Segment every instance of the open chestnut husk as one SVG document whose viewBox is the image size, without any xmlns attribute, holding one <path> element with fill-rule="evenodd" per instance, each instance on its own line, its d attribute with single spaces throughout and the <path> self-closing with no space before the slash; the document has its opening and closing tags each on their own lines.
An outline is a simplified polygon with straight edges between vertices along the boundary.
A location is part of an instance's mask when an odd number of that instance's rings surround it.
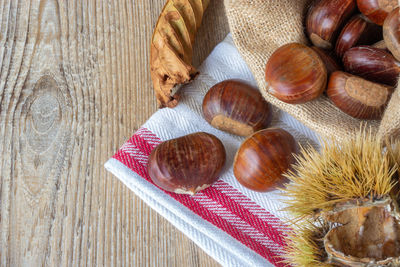
<svg viewBox="0 0 400 267">
<path fill-rule="evenodd" d="M 287 245 L 285 258 L 290 266 L 340 266 L 367 267 L 400 266 L 400 218 L 397 186 L 399 168 L 398 161 L 400 157 L 400 146 L 398 142 L 373 133 L 368 127 L 362 127 L 359 132 L 339 141 L 332 138 L 325 138 L 322 149 L 307 147 L 302 150 L 292 171 L 285 175 L 289 181 L 283 191 L 284 202 L 288 205 L 286 209 L 294 218 L 294 233 L 286 237 Z"/>
<path fill-rule="evenodd" d="M 383 26 L 383 36 L 387 47 L 396 59 L 400 61 L 400 8 L 398 7 L 391 12 L 386 19 Z"/>
<path fill-rule="evenodd" d="M 215 85 L 209 90 L 204 98 L 202 106 L 203 115 L 207 122 L 211 124 L 215 128 L 241 136 L 248 136 L 257 131 L 268 127 L 272 119 L 272 108 L 265 100 L 259 91 L 251 86 L 240 80 L 226 80 Z"/>
<path fill-rule="evenodd" d="M 361 199 L 338 203 L 333 210 L 324 214 L 325 220 L 337 224 L 337 227 L 332 228 L 324 237 L 324 247 L 330 262 L 338 265 L 351 266 L 399 266 L 400 262 L 400 223 L 398 214 L 397 205 L 393 199 L 388 197 L 379 200 Z"/>
<path fill-rule="evenodd" d="M 271 190 L 274 186 L 282 184 L 284 180 L 282 175 L 288 170 L 295 159 L 293 154 L 298 152 L 298 148 L 297 143 L 291 134 L 282 129 L 274 128 L 270 128 L 259 131 L 250 136 L 243 142 L 236 154 L 233 167 L 234 174 L 239 183 L 248 188 L 255 191 L 264 192 Z"/>
<path fill-rule="evenodd" d="M 342 58 L 345 52 L 352 47 L 359 45 L 367 45 L 372 44 L 382 39 L 382 28 L 379 26 L 366 20 L 363 15 L 354 15 L 344 27 L 341 32 L 336 42 L 335 51 L 338 57 Z"/>
<path fill-rule="evenodd" d="M 213 135 L 203 132 L 199 132 L 166 141 L 157 146 L 150 154 L 147 168 L 149 176 L 155 184 L 164 190 L 180 194 L 188 194 L 193 195 L 209 186 L 219 179 L 218 177 L 226 161 L 226 154 L 225 149 L 221 141 Z"/>
<path fill-rule="evenodd" d="M 353 14 L 356 9 L 356 4 L 355 0 L 321 0 L 312 5 L 306 17 L 306 27 L 307 33 L 312 43 L 316 46 L 325 49 L 332 49 L 335 43 L 338 34 L 344 22 Z"/>
<path fill-rule="evenodd" d="M 294 104 L 301 104 L 312 100 L 320 96 L 325 89 L 327 80 L 327 71 L 324 63 L 318 54 L 312 49 L 302 44 L 296 43 L 290 43 L 278 48 L 271 56 L 267 63 L 266 68 L 265 77 L 269 87 L 268 92 L 280 100 L 287 103 Z"/>
<path fill-rule="evenodd" d="M 345 70 L 350 73 L 364 78 L 374 82 L 386 84 L 391 86 L 395 86 L 398 82 L 398 78 L 400 75 L 400 63 L 388 52 L 382 49 L 374 48 L 370 46 L 360 46 L 358 47 L 354 47 L 348 50 L 345 54 L 343 58 L 343 62 Z"/>
<path fill-rule="evenodd" d="M 383 25 L 384 21 L 390 12 L 398 6 L 399 6 L 399 4 L 398 0 L 357 0 L 357 5 L 361 13 L 363 13 L 369 19 L 376 24 L 381 25 Z"/>
<path fill-rule="evenodd" d="M 360 77 L 339 71 L 331 74 L 327 90 L 327 95 L 338 108 L 347 114 L 355 118 L 361 119 L 374 120 L 381 119 L 384 111 L 393 91 L 393 88 L 388 86 L 371 82 Z"/>
</svg>

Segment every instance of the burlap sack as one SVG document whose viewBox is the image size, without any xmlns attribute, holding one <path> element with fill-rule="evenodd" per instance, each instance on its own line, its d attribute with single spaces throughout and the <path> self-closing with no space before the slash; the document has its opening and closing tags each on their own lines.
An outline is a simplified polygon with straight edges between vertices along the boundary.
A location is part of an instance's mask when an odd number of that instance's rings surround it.
<svg viewBox="0 0 400 267">
<path fill-rule="evenodd" d="M 340 140 L 355 133 L 363 123 L 371 127 L 372 131 L 386 136 L 397 137 L 400 133 L 400 90 L 395 92 L 387 108 L 382 121 L 362 121 L 351 117 L 336 108 L 326 96 L 322 96 L 316 100 L 300 105 L 293 105 L 282 102 L 266 92 L 267 85 L 264 78 L 264 72 L 266 63 L 271 54 L 279 47 L 286 43 L 293 42 L 307 43 L 303 27 L 303 13 L 311 1 L 305 0 L 225 0 L 225 6 L 231 31 L 236 45 L 253 73 L 263 96 L 271 103 L 292 115 L 307 126 L 319 133 L 324 137 L 333 137 Z"/>
</svg>

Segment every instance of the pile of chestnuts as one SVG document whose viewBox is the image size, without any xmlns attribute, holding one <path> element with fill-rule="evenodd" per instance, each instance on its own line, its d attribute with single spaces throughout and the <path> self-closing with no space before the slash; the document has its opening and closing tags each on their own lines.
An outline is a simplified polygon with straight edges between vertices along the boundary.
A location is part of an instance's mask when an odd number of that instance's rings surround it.
<svg viewBox="0 0 400 267">
<path fill-rule="evenodd" d="M 281 185 L 284 180 L 283 173 L 287 171 L 294 162 L 294 155 L 298 148 L 296 141 L 289 133 L 284 130 L 276 128 L 267 128 L 272 121 L 272 108 L 265 100 L 257 89 L 240 80 L 226 80 L 215 85 L 208 91 L 203 100 L 202 109 L 205 120 L 213 127 L 240 136 L 247 137 L 240 147 L 235 157 L 233 169 L 236 179 L 244 186 L 252 190 L 260 192 L 269 191 L 277 185 Z M 176 193 L 193 195 L 199 191 L 206 188 L 216 181 L 225 164 L 226 152 L 221 141 L 213 135 L 203 132 L 199 132 L 163 142 L 154 149 L 149 157 L 148 170 L 149 175 L 153 182 L 164 190 Z"/>
<path fill-rule="evenodd" d="M 265 78 L 269 88 L 268 92 L 283 102 L 294 104 L 302 104 L 315 99 L 325 92 L 334 104 L 345 113 L 357 119 L 376 120 L 381 118 L 400 75 L 400 13 L 398 0 L 316 0 L 310 7 L 305 17 L 305 26 L 307 35 L 314 46 L 310 47 L 297 43 L 289 43 L 277 49 L 271 56 L 266 65 Z"/>
<path fill-rule="evenodd" d="M 398 0 L 318 0 L 312 4 L 306 16 L 306 28 L 312 47 L 297 43 L 289 43 L 276 50 L 271 56 L 266 65 L 265 76 L 271 94 L 282 101 L 293 104 L 301 104 L 315 99 L 325 92 L 335 105 L 341 110 L 351 116 L 360 119 L 380 119 L 389 100 L 400 75 L 400 14 Z M 294 161 L 299 146 L 291 134 L 282 129 L 268 127 L 272 118 L 272 109 L 257 89 L 239 80 L 227 80 L 213 86 L 204 97 L 202 107 L 204 119 L 215 128 L 237 135 L 247 137 L 238 150 L 234 159 L 233 172 L 240 184 L 254 191 L 263 192 L 270 190 L 284 181 L 283 174 L 289 170 Z M 226 151 L 221 141 L 213 135 L 202 132 L 198 132 L 163 142 L 153 150 L 149 157 L 148 172 L 154 183 L 163 189 L 172 192 L 192 195 L 209 186 L 217 180 L 226 162 Z"/>
</svg>

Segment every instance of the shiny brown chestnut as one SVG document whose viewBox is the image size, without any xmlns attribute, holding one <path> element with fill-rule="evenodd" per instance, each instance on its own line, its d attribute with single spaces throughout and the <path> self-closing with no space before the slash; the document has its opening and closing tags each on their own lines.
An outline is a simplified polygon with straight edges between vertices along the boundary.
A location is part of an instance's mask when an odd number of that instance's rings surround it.
<svg viewBox="0 0 400 267">
<path fill-rule="evenodd" d="M 350 49 L 344 54 L 343 61 L 344 67 L 346 71 L 352 74 L 362 77 L 366 79 L 374 82 L 386 84 L 391 86 L 395 86 L 398 82 L 398 78 L 400 75 L 400 63 L 388 52 L 382 49 L 374 48 L 370 46 L 358 46 Z"/>
<path fill-rule="evenodd" d="M 298 152 L 298 147 L 296 142 L 292 135 L 284 130 L 277 128 L 272 128 L 259 131 L 250 136 L 241 145 L 235 156 L 233 168 L 234 174 L 239 183 L 245 187 L 258 192 L 265 192 L 271 190 L 274 186 L 282 184 L 284 180 L 282 175 L 288 170 L 295 160 L 293 154 Z"/>
<path fill-rule="evenodd" d="M 352 117 L 360 119 L 373 120 L 381 119 L 384 111 L 393 91 L 393 88 L 388 86 L 368 81 L 360 77 L 343 72 L 340 71 L 332 73 L 328 85 L 327 94 L 334 104 L 341 110 Z"/>
<path fill-rule="evenodd" d="M 290 43 L 278 48 L 271 56 L 267 63 L 266 68 L 265 77 L 269 87 L 268 92 L 280 100 L 292 104 L 299 104 L 307 102 L 320 96 L 325 89 L 327 80 L 327 71 L 323 61 L 317 53 L 312 49 L 302 44 L 296 43 Z"/>
<path fill-rule="evenodd" d="M 258 90 L 242 81 L 238 80 L 226 80 L 215 85 L 209 90 L 204 98 L 202 106 L 203 115 L 207 122 L 216 128 L 225 131 L 241 136 L 248 136 L 257 131 L 268 127 L 272 119 L 272 108 L 265 100 Z"/>
<path fill-rule="evenodd" d="M 387 47 L 396 59 L 400 61 L 400 8 L 398 7 L 391 12 L 386 19 L 383 26 L 383 36 Z"/>
<path fill-rule="evenodd" d="M 203 132 L 199 132 L 166 141 L 157 146 L 150 154 L 147 168 L 149 176 L 155 184 L 164 190 L 181 194 L 188 194 L 193 195 L 199 191 L 205 189 L 216 181 L 225 163 L 226 157 L 225 149 L 221 141 L 213 135 Z"/>
<path fill-rule="evenodd" d="M 379 26 L 371 22 L 366 20 L 364 16 L 359 14 L 352 17 L 342 30 L 337 40 L 335 48 L 336 55 L 341 58 L 342 58 L 345 52 L 352 47 L 359 45 L 367 45 L 372 44 L 382 39 L 382 27 Z"/>
<path fill-rule="evenodd" d="M 383 25 L 385 19 L 392 10 L 396 8 L 399 4 L 398 0 L 357 0 L 357 5 L 361 13 L 363 13 L 369 19 L 373 22 L 379 25 Z"/>
<path fill-rule="evenodd" d="M 353 14 L 356 9 L 356 4 L 355 0 L 321 0 L 312 5 L 306 17 L 306 27 L 307 33 L 312 43 L 316 46 L 325 49 L 332 49 L 335 43 L 338 34 L 344 22 Z"/>
<path fill-rule="evenodd" d="M 324 63 L 327 70 L 327 74 L 330 75 L 332 72 L 341 70 L 342 69 L 338 62 L 336 58 L 332 53 L 320 48 L 319 48 L 315 46 L 310 47 L 318 54 Z"/>
</svg>

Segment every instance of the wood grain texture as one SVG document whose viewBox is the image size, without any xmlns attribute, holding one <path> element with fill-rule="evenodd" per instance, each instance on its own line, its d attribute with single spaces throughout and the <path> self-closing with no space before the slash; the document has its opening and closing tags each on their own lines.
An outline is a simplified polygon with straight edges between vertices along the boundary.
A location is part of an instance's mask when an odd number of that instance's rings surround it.
<svg viewBox="0 0 400 267">
<path fill-rule="evenodd" d="M 103 164 L 138 127 L 156 111 L 156 102 L 151 86 L 149 71 L 149 43 L 154 25 L 163 5 L 164 0 L 73 1 L 39 0 L 32 1 L 16 0 L 0 0 L 0 205 L 0 266 L 83 266 L 125 265 L 142 266 L 216 266 L 215 262 L 174 227 L 153 211 L 103 168 Z M 195 45 L 194 62 L 196 66 L 207 56 L 214 46 L 224 38 L 228 30 L 222 1 L 214 0 L 207 11 Z"/>
</svg>

